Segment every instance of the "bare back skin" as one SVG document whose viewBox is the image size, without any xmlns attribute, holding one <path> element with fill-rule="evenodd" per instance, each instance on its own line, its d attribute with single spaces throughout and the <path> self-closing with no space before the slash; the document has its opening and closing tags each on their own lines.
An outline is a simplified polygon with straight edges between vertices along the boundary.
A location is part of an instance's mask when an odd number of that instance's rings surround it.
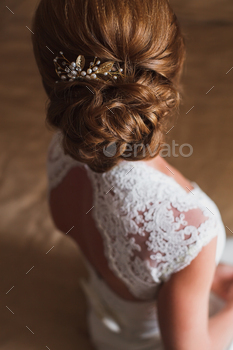
<svg viewBox="0 0 233 350">
<path fill-rule="evenodd" d="M 50 208 L 53 219 L 56 226 L 59 230 L 65 233 L 73 226 L 75 227 L 70 231 L 69 235 L 73 237 L 78 244 L 81 250 L 96 271 L 104 280 L 108 285 L 117 295 L 126 300 L 137 301 L 142 301 L 131 294 L 123 282 L 109 269 L 107 260 L 104 255 L 102 238 L 89 211 L 92 207 L 93 196 L 91 183 L 85 170 L 77 166 L 69 171 L 65 177 L 59 185 L 51 191 L 50 202 Z M 177 170 L 168 163 L 160 155 L 148 161 L 144 161 L 148 165 L 162 172 L 171 177 L 184 188 L 186 192 L 193 189 L 191 183 Z"/>
</svg>

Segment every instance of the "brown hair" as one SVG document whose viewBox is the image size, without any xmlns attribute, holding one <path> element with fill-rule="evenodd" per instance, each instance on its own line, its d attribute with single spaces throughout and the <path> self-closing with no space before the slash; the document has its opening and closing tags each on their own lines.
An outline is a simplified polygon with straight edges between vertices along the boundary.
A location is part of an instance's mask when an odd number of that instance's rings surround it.
<svg viewBox="0 0 233 350">
<path fill-rule="evenodd" d="M 181 33 L 177 19 L 167 0 L 126 0 L 122 1 L 110 0 L 41 0 L 35 13 L 33 21 L 33 33 L 32 38 L 35 57 L 42 79 L 43 85 L 49 98 L 47 108 L 46 122 L 56 130 L 61 130 L 63 135 L 63 146 L 65 153 L 77 160 L 86 163 L 95 172 L 104 172 L 109 170 L 127 155 L 127 160 L 132 161 L 151 158 L 151 154 L 145 145 L 149 145 L 151 151 L 157 149 L 153 156 L 158 154 L 164 142 L 165 131 L 172 116 L 179 106 L 180 98 L 180 76 L 185 55 L 184 39 Z M 109 60 L 115 61 L 118 68 L 123 68 L 124 77 L 120 77 L 116 80 L 105 81 L 81 79 L 56 83 L 58 77 L 55 71 L 53 59 L 58 55 L 60 51 L 64 51 L 64 56 L 71 62 L 76 60 L 78 55 L 85 55 L 87 68 L 96 55 L 102 63 Z M 113 144 L 117 147 L 115 153 L 110 157 L 106 156 L 105 149 Z M 130 155 L 126 153 L 128 146 L 137 146 L 137 155 Z"/>
</svg>

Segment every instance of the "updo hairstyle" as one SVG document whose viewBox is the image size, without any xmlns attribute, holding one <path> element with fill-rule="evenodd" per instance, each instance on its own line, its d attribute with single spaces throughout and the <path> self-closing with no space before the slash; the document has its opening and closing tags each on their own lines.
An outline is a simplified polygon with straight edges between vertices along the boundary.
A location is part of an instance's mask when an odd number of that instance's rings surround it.
<svg viewBox="0 0 233 350">
<path fill-rule="evenodd" d="M 95 172 L 102 173 L 112 169 L 122 159 L 129 161 L 146 160 L 157 155 L 163 145 L 166 132 L 179 106 L 181 87 L 179 82 L 185 55 L 185 45 L 176 16 L 167 0 L 41 0 L 33 18 L 32 39 L 35 58 L 42 78 L 43 85 L 48 96 L 46 122 L 52 129 L 61 131 L 63 136 L 62 143 L 65 153 L 77 160 L 87 164 Z M 124 77 L 119 76 L 117 80 L 106 77 L 101 80 L 81 78 L 73 81 L 58 81 L 53 60 L 61 50 L 70 62 L 75 61 L 78 55 L 84 55 L 87 68 L 96 55 L 102 63 L 110 60 L 115 62 L 116 69 L 123 68 Z M 105 151 L 115 145 L 115 151 L 109 156 Z M 136 147 L 137 153 L 128 151 Z"/>
</svg>

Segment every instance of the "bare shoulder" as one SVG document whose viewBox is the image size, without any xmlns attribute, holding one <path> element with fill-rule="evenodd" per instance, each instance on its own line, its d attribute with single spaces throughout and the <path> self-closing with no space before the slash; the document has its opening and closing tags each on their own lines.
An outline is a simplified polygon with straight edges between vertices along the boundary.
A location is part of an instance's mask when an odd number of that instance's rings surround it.
<svg viewBox="0 0 233 350">
<path fill-rule="evenodd" d="M 189 190 L 193 189 L 193 187 L 189 180 L 178 170 L 166 161 L 165 158 L 164 158 L 159 155 L 154 159 L 154 164 L 158 169 L 159 170 L 167 175 L 173 177 L 176 182 L 188 192 L 187 188 L 187 186 Z"/>
</svg>

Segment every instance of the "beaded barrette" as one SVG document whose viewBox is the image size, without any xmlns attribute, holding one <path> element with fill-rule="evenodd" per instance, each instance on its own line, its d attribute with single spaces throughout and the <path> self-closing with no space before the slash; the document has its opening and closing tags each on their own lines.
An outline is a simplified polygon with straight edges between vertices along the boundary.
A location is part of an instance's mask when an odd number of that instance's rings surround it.
<svg viewBox="0 0 233 350">
<path fill-rule="evenodd" d="M 79 55 L 76 60 L 76 62 L 71 62 L 64 57 L 63 52 L 60 52 L 61 57 L 57 56 L 54 60 L 55 68 L 57 74 L 62 81 L 74 81 L 75 79 L 82 78 L 102 80 L 101 75 L 112 77 L 117 80 L 117 75 L 124 77 L 122 67 L 118 71 L 114 66 L 114 61 L 108 61 L 101 64 L 101 60 L 97 60 L 97 56 L 96 55 L 93 62 L 91 62 L 89 68 L 85 71 L 83 69 L 85 65 L 85 58 L 83 55 Z"/>
</svg>

